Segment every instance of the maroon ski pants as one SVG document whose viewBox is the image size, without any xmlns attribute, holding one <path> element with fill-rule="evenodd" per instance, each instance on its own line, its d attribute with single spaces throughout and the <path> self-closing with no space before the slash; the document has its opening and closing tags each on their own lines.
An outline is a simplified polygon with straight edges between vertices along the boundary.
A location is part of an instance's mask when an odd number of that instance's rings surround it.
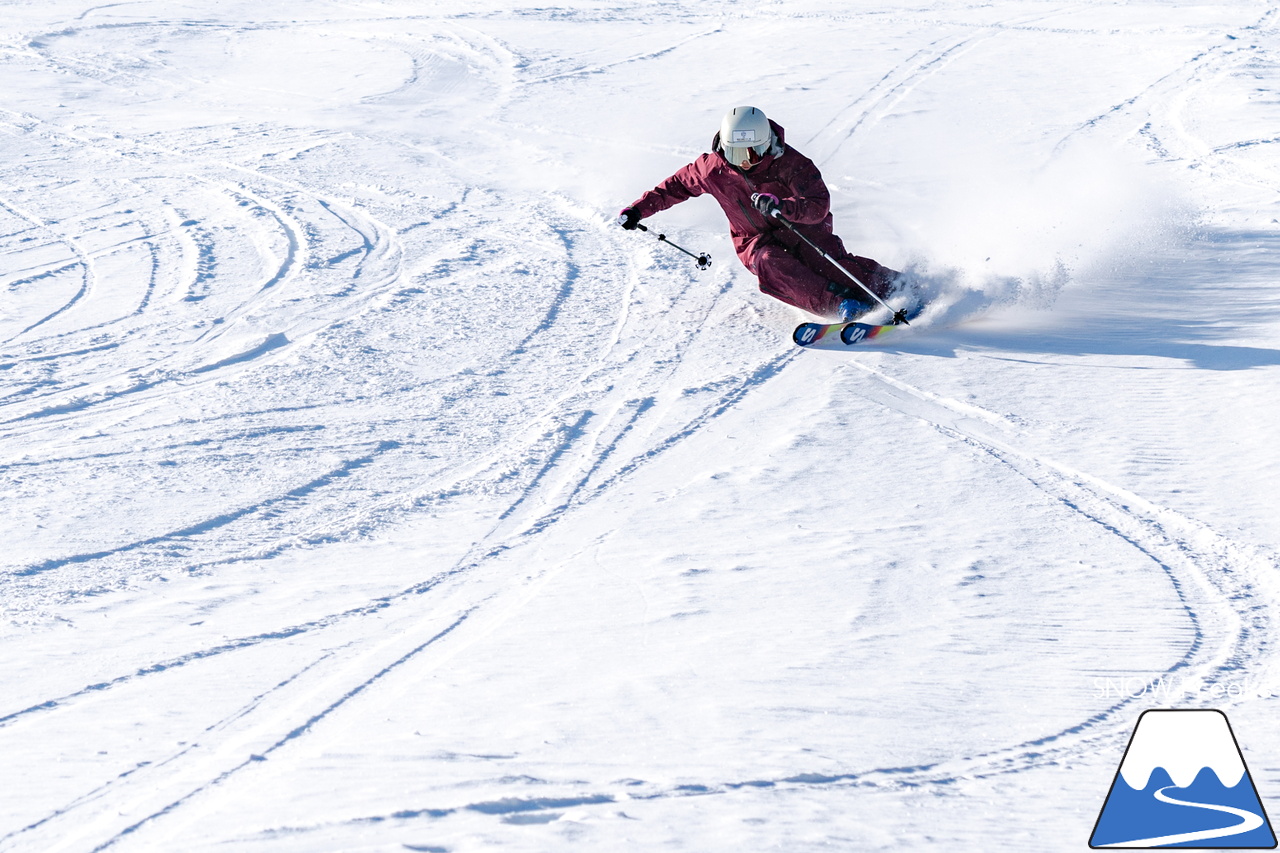
<svg viewBox="0 0 1280 853">
<path fill-rule="evenodd" d="M 757 247 L 746 266 L 757 275 L 761 292 L 821 317 L 833 319 L 838 317 L 842 297 L 827 286 L 834 281 L 838 287 L 850 289 L 859 299 L 870 302 L 871 298 L 847 276 L 805 243 L 789 248 L 779 243 L 768 243 Z M 883 299 L 887 296 L 898 273 L 868 258 L 848 254 L 840 244 L 838 252 L 827 249 L 828 253 L 863 284 Z"/>
</svg>

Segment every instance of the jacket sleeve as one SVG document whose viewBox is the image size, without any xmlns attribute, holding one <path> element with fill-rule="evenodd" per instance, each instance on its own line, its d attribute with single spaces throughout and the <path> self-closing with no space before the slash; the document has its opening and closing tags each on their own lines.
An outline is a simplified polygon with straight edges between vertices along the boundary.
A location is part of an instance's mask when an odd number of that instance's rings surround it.
<svg viewBox="0 0 1280 853">
<path fill-rule="evenodd" d="M 698 160 L 686 166 L 632 203 L 630 207 L 638 211 L 643 219 L 671 207 L 692 197 L 702 195 L 705 191 L 701 167 L 702 157 Z"/>
<path fill-rule="evenodd" d="M 799 224 L 816 224 L 823 221 L 830 212 L 830 195 L 818 169 L 810 160 L 796 153 L 797 160 L 784 179 L 790 190 L 790 195 L 780 199 L 780 207 L 783 216 L 790 221 Z"/>
</svg>

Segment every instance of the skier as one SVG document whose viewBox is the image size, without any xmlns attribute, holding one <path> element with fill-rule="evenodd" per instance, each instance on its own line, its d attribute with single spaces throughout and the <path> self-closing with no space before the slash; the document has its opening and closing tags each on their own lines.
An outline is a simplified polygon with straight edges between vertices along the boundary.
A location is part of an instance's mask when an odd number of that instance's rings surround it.
<svg viewBox="0 0 1280 853">
<path fill-rule="evenodd" d="M 621 211 L 617 220 L 624 229 L 634 230 L 641 220 L 695 196 L 710 193 L 726 213 L 735 249 L 743 265 L 757 276 L 761 292 L 824 318 L 850 321 L 875 308 L 874 299 L 773 216 L 776 211 L 883 300 L 900 287 L 900 274 L 870 259 L 850 254 L 833 230 L 829 192 L 816 166 L 807 157 L 784 143 L 784 129 L 755 107 L 743 106 L 726 113 L 711 149 Z"/>
</svg>

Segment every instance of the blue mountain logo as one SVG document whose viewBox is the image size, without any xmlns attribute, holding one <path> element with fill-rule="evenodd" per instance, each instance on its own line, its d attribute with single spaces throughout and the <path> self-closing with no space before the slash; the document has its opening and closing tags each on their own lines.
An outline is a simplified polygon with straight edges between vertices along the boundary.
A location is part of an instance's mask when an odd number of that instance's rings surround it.
<svg viewBox="0 0 1280 853">
<path fill-rule="evenodd" d="M 1217 710 L 1148 710 L 1141 715 L 1097 821 L 1090 842 L 1090 848 L 1151 848 L 1184 847 L 1226 849 L 1274 849 L 1278 844 L 1226 716 Z"/>
</svg>

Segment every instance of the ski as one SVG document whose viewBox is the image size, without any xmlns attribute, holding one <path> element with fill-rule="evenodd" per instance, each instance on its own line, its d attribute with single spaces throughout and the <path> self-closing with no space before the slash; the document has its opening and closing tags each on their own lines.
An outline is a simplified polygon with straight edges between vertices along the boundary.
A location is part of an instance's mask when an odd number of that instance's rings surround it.
<svg viewBox="0 0 1280 853">
<path fill-rule="evenodd" d="M 858 322 L 832 324 L 812 323 L 803 323 L 797 326 L 793 334 L 794 343 L 802 348 L 840 350 L 873 340 L 890 331 L 902 327 L 894 324 L 875 324 Z"/>
</svg>

